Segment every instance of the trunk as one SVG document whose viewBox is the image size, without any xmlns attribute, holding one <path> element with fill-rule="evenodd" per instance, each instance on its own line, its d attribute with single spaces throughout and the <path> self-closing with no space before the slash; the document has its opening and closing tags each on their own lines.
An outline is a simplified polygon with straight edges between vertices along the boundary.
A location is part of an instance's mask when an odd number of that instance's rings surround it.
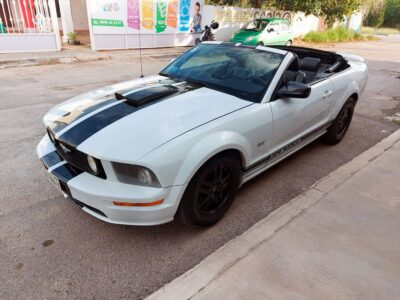
<svg viewBox="0 0 400 300">
<path fill-rule="evenodd" d="M 261 8 L 261 0 L 256 0 L 255 7 L 257 8 Z"/>
</svg>

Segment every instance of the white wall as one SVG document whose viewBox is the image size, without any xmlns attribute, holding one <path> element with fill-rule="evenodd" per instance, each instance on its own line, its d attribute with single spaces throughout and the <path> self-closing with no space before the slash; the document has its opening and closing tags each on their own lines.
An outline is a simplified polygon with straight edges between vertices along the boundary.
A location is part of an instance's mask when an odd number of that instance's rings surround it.
<svg viewBox="0 0 400 300">
<path fill-rule="evenodd" d="M 295 37 L 303 36 L 309 31 L 318 29 L 319 18 L 312 15 L 306 16 L 302 13 L 294 13 L 287 11 L 270 10 L 268 9 L 264 10 L 260 9 L 244 8 L 221 6 L 204 6 L 203 11 L 203 26 L 211 23 L 213 19 L 220 24 L 220 28 L 216 32 L 216 39 L 226 41 L 230 40 L 231 36 L 241 28 L 246 23 L 252 19 L 259 16 L 272 17 L 283 17 L 288 18 L 292 25 Z"/>
</svg>

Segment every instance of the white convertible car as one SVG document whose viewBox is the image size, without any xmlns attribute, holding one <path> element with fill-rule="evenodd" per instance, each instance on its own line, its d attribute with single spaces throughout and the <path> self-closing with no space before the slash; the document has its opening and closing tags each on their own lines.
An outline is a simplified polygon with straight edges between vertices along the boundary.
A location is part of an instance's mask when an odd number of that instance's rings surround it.
<svg viewBox="0 0 400 300">
<path fill-rule="evenodd" d="M 254 47 L 222 42 L 206 42 L 192 48 L 170 64 L 157 75 L 118 84 L 81 95 L 54 107 L 43 117 L 47 132 L 37 147 L 37 152 L 50 179 L 64 195 L 80 205 L 84 211 L 101 220 L 115 224 L 150 225 L 165 223 L 177 218 L 185 224 L 193 226 L 209 226 L 217 222 L 229 208 L 238 189 L 241 185 L 321 136 L 328 144 L 336 144 L 344 137 L 352 119 L 354 108 L 367 83 L 367 68 L 362 59 L 357 56 L 296 47 Z"/>
</svg>

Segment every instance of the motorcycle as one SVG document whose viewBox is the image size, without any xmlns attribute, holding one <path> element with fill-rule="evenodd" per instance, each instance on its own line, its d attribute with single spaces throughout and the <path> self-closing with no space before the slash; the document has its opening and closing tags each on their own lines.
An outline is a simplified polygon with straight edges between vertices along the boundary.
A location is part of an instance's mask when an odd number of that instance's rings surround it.
<svg viewBox="0 0 400 300">
<path fill-rule="evenodd" d="M 213 20 L 210 25 L 211 26 L 206 25 L 204 30 L 201 32 L 203 35 L 201 39 L 200 38 L 196 38 L 195 42 L 195 46 L 203 41 L 215 41 L 215 34 L 211 31 L 214 30 L 215 30 L 219 28 L 219 23 Z"/>
</svg>

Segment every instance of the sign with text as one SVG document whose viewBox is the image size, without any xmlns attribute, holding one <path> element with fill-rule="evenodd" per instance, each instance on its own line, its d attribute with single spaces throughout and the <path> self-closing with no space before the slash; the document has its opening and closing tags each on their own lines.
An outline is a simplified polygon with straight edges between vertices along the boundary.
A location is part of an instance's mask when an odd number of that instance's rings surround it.
<svg viewBox="0 0 400 300">
<path fill-rule="evenodd" d="M 205 24 L 201 24 L 201 17 L 204 0 L 88 0 L 90 12 L 93 34 L 125 34 L 129 33 L 152 34 L 163 34 L 186 33 L 194 31 L 194 26 L 204 28 Z M 200 24 L 193 25 L 193 20 L 200 20 Z"/>
</svg>

